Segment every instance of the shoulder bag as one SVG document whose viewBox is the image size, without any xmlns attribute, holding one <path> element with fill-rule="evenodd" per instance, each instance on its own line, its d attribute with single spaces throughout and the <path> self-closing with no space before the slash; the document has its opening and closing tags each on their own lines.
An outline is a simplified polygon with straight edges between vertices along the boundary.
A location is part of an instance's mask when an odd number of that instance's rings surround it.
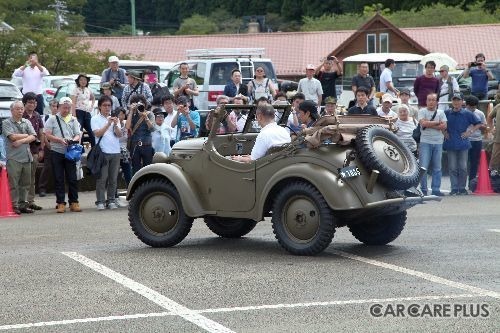
<svg viewBox="0 0 500 333">
<path fill-rule="evenodd" d="M 414 140 L 418 143 L 420 143 L 421 131 L 421 130 L 425 130 L 425 127 L 421 127 L 420 123 L 419 122 L 417 126 L 413 131 L 412 136 Z M 437 114 L 438 110 L 436 110 L 434 114 L 431 118 L 430 121 L 433 121 L 435 118 Z"/>
<path fill-rule="evenodd" d="M 65 156 L 65 158 L 71 161 L 76 162 L 81 160 L 81 158 L 83 151 L 83 146 L 76 142 L 70 140 L 66 149 Z M 56 119 L 58 123 L 61 133 L 63 139 L 65 139 L 64 132 L 63 132 L 59 117 L 56 114 Z"/>
<path fill-rule="evenodd" d="M 135 132 L 141 124 L 143 122 L 144 118 L 145 117 L 141 117 L 135 125 L 133 129 L 132 130 L 127 142 L 127 149 L 130 153 L 132 150 L 132 137 Z M 132 116 L 131 114 L 130 116 Z"/>
</svg>

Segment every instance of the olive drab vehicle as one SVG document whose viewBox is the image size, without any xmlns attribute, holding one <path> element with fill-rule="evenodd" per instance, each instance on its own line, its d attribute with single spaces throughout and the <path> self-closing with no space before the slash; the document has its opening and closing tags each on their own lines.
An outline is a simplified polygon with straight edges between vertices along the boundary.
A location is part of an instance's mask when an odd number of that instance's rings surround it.
<svg viewBox="0 0 500 333">
<path fill-rule="evenodd" d="M 231 155 L 250 154 L 259 130 L 255 120 L 255 106 L 227 105 L 212 111 L 215 119 L 208 137 L 176 142 L 169 157 L 160 152 L 154 155 L 154 163 L 143 168 L 135 174 L 128 188 L 129 220 L 133 231 L 140 240 L 153 247 L 168 247 L 176 245 L 187 236 L 195 219 L 202 218 L 212 232 L 221 237 L 236 238 L 246 235 L 261 221 L 270 216 L 274 233 L 280 245 L 294 255 L 314 255 L 324 250 L 332 241 L 336 228 L 347 226 L 354 237 L 365 244 L 384 245 L 396 239 L 403 230 L 407 217 L 406 210 L 417 204 L 440 199 L 434 196 L 425 196 L 415 188 L 424 172 L 410 151 L 392 131 L 396 130 L 393 123 L 381 117 L 365 116 L 329 116 L 320 118 L 314 126 L 298 133 L 292 132 L 292 143 L 272 148 L 264 157 L 249 163 L 233 162 Z M 236 109 L 247 109 L 245 127 L 238 133 L 215 134 L 230 112 Z M 290 111 L 289 106 L 275 106 L 284 109 L 279 125 L 286 124 Z"/>
</svg>

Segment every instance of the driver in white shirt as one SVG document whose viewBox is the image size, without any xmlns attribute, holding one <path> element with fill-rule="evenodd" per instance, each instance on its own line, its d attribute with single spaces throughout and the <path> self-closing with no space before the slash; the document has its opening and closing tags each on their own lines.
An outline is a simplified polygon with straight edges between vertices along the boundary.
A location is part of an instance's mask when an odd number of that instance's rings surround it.
<svg viewBox="0 0 500 333">
<path fill-rule="evenodd" d="M 255 144 L 250 155 L 240 155 L 232 156 L 232 160 L 240 162 L 251 162 L 265 156 L 269 148 L 283 145 L 291 141 L 290 135 L 286 129 L 276 124 L 275 119 L 275 112 L 272 106 L 268 105 L 262 105 L 257 107 L 256 112 L 256 118 L 259 124 L 262 128 L 256 139 Z"/>
</svg>

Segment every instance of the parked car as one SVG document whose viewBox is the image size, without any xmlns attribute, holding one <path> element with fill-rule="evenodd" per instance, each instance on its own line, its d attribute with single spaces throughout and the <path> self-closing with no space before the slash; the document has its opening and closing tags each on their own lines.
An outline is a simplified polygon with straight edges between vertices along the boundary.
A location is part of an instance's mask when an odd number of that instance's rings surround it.
<svg viewBox="0 0 500 333">
<path fill-rule="evenodd" d="M 292 254 L 313 255 L 323 251 L 331 242 L 336 228 L 348 226 L 351 233 L 361 242 L 371 245 L 384 245 L 396 239 L 404 228 L 407 218 L 407 209 L 422 202 L 441 199 L 434 196 L 425 196 L 415 188 L 426 169 L 419 169 L 417 161 L 410 151 L 390 129 L 394 130 L 387 119 L 370 116 L 332 116 L 320 118 L 313 128 L 300 132 L 291 143 L 270 149 L 265 156 L 249 163 L 242 163 L 232 160 L 230 156 L 250 154 L 259 131 L 254 125 L 255 106 L 227 105 L 217 111 L 212 110 L 214 121 L 208 138 L 198 138 L 176 142 L 169 157 L 162 153 L 155 154 L 154 163 L 143 168 L 136 173 L 128 187 L 129 219 L 132 230 L 141 241 L 152 247 L 168 247 L 176 245 L 187 236 L 195 219 L 202 218 L 212 232 L 223 238 L 237 238 L 248 234 L 259 222 L 270 216 L 274 233 L 280 245 Z M 235 108 L 250 108 L 244 129 L 241 133 L 216 134 L 227 113 Z M 289 104 L 278 123 L 284 127 L 290 113 Z M 313 144 L 313 137 L 329 130 L 331 136 L 323 136 Z"/>
<path fill-rule="evenodd" d="M 71 97 L 70 95 L 76 86 L 74 79 L 73 80 L 65 84 L 60 86 L 57 90 L 54 96 L 55 100 L 59 100 L 63 97 Z M 94 112 L 95 113 L 97 109 L 97 101 L 100 97 L 101 96 L 100 87 L 100 77 L 99 79 L 93 78 L 89 81 L 89 87 L 94 95 L 96 101 L 95 105 Z"/>
<path fill-rule="evenodd" d="M 23 96 L 21 92 L 14 83 L 6 80 L 0 80 L 0 118 L 7 118 L 11 117 L 10 106 L 13 102 L 17 100 L 21 100 Z"/>
<path fill-rule="evenodd" d="M 243 84 L 247 84 L 254 76 L 254 69 L 261 66 L 265 69 L 266 76 L 272 80 L 277 88 L 277 81 L 274 66 L 270 59 L 263 58 L 264 49 L 258 48 L 236 48 L 234 49 L 208 49 L 186 50 L 187 59 L 173 65 L 166 78 L 166 83 L 172 93 L 173 91 L 173 82 L 180 76 L 180 63 L 186 62 L 189 66 L 189 76 L 196 81 L 199 89 L 199 96 L 194 96 L 194 103 L 200 109 L 206 110 L 215 106 L 217 96 L 223 94 L 225 85 L 230 81 L 232 70 L 237 68 L 241 70 Z"/>
</svg>

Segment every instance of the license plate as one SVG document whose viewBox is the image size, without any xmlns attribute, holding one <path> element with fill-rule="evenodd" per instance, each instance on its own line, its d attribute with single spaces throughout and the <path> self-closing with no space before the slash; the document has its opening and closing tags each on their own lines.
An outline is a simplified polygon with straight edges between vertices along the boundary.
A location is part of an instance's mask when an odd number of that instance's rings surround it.
<svg viewBox="0 0 500 333">
<path fill-rule="evenodd" d="M 340 168 L 339 171 L 339 175 L 341 179 L 344 179 L 356 177 L 361 175 L 360 171 L 357 166 L 347 166 L 349 167 Z"/>
</svg>

